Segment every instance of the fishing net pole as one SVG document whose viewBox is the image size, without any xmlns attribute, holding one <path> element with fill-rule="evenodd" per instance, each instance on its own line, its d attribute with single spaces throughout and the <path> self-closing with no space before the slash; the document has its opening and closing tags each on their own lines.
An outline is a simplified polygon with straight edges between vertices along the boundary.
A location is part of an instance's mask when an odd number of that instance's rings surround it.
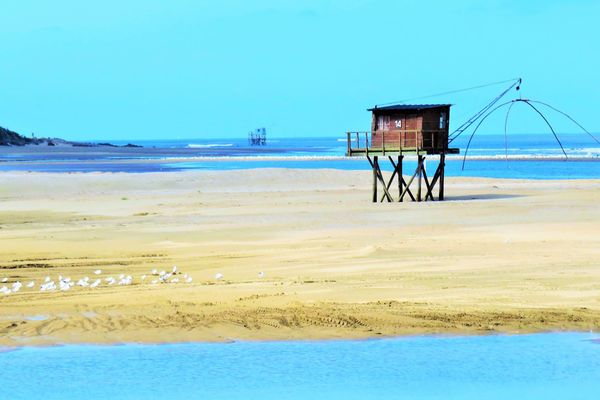
<svg viewBox="0 0 600 400">
<path fill-rule="evenodd" d="M 516 103 L 523 103 L 530 107 L 533 110 L 540 116 L 549 128 L 552 133 L 554 138 L 560 147 L 565 159 L 568 159 L 568 155 L 556 131 L 544 113 L 531 103 L 540 104 L 566 117 L 580 128 L 597 143 L 600 144 L 600 141 L 577 121 L 568 114 L 544 102 L 536 100 L 518 98 L 501 104 L 490 111 L 481 119 L 471 134 L 468 141 L 463 158 L 462 166 L 462 170 L 464 170 L 465 163 L 472 140 L 482 123 L 492 114 L 499 109 L 508 105 L 509 105 L 505 116 L 504 127 L 505 151 L 505 156 L 508 161 L 508 137 L 507 129 L 509 116 L 512 108 Z"/>
</svg>

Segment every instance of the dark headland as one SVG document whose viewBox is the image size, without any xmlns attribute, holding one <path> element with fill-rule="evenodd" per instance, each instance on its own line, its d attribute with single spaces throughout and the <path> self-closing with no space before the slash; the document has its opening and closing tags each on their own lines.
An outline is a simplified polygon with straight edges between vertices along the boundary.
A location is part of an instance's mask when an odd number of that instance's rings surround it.
<svg viewBox="0 0 600 400">
<path fill-rule="evenodd" d="M 99 143 L 77 142 L 69 141 L 58 138 L 33 138 L 26 137 L 18 133 L 2 127 L 0 127 L 0 146 L 18 146 L 35 145 L 58 146 L 56 145 L 79 147 L 99 147 L 103 146 L 112 147 L 143 147 L 141 146 L 128 143 L 128 144 L 121 146 L 109 143 Z"/>
</svg>

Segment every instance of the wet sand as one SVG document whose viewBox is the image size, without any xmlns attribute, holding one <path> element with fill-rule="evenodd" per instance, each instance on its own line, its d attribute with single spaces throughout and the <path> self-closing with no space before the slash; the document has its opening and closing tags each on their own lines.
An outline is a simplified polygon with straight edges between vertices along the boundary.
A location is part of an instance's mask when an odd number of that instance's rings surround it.
<svg viewBox="0 0 600 400">
<path fill-rule="evenodd" d="M 205 341 L 352 338 L 429 333 L 525 332 L 555 330 L 587 330 L 600 328 L 600 181 L 535 181 L 461 178 L 447 178 L 447 202 L 371 204 L 369 171 L 263 169 L 259 170 L 182 172 L 135 174 L 118 173 L 60 174 L 0 172 L 0 278 L 9 278 L 6 283 L 36 281 L 36 288 L 0 296 L 0 346 L 41 344 Z M 102 286 L 95 289 L 74 287 L 67 292 L 39 292 L 39 285 L 45 276 L 95 279 L 94 270 L 102 268 L 102 276 L 133 275 L 133 286 Z M 193 283 L 159 284 L 140 283 L 140 276 L 154 269 L 169 270 L 174 266 L 194 277 Z M 222 273 L 224 278 L 216 281 L 215 273 Z"/>
</svg>

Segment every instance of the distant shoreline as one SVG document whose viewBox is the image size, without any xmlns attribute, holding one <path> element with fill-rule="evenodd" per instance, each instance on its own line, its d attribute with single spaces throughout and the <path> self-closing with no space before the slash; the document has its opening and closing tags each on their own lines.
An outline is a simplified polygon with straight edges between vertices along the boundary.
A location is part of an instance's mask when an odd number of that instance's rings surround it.
<svg viewBox="0 0 600 400">
<path fill-rule="evenodd" d="M 54 138 L 38 138 L 33 142 L 22 144 L 0 144 L 0 148 L 37 148 L 52 152 L 51 148 L 68 148 L 72 147 L 85 148 L 109 147 L 116 148 L 141 148 L 144 146 L 129 143 L 124 145 L 118 145 L 107 142 L 98 143 L 66 141 L 66 140 Z"/>
<path fill-rule="evenodd" d="M 70 141 L 59 138 L 41 137 L 35 137 L 33 136 L 30 138 L 0 126 L 0 148 L 5 147 L 25 147 L 30 146 L 35 147 L 39 146 L 54 147 L 133 147 L 138 148 L 142 146 L 129 143 L 125 145 L 117 145 L 106 142 L 99 143 Z"/>
</svg>

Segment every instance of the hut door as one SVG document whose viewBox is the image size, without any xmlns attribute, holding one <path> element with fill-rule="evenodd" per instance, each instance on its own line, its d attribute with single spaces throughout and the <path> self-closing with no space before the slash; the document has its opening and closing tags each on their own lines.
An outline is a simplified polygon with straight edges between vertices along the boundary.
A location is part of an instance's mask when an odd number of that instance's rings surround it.
<svg viewBox="0 0 600 400">
<path fill-rule="evenodd" d="M 419 128 L 419 114 L 407 114 L 405 118 L 406 118 L 405 128 L 405 147 L 417 147 L 418 143 L 417 131 Z"/>
</svg>

